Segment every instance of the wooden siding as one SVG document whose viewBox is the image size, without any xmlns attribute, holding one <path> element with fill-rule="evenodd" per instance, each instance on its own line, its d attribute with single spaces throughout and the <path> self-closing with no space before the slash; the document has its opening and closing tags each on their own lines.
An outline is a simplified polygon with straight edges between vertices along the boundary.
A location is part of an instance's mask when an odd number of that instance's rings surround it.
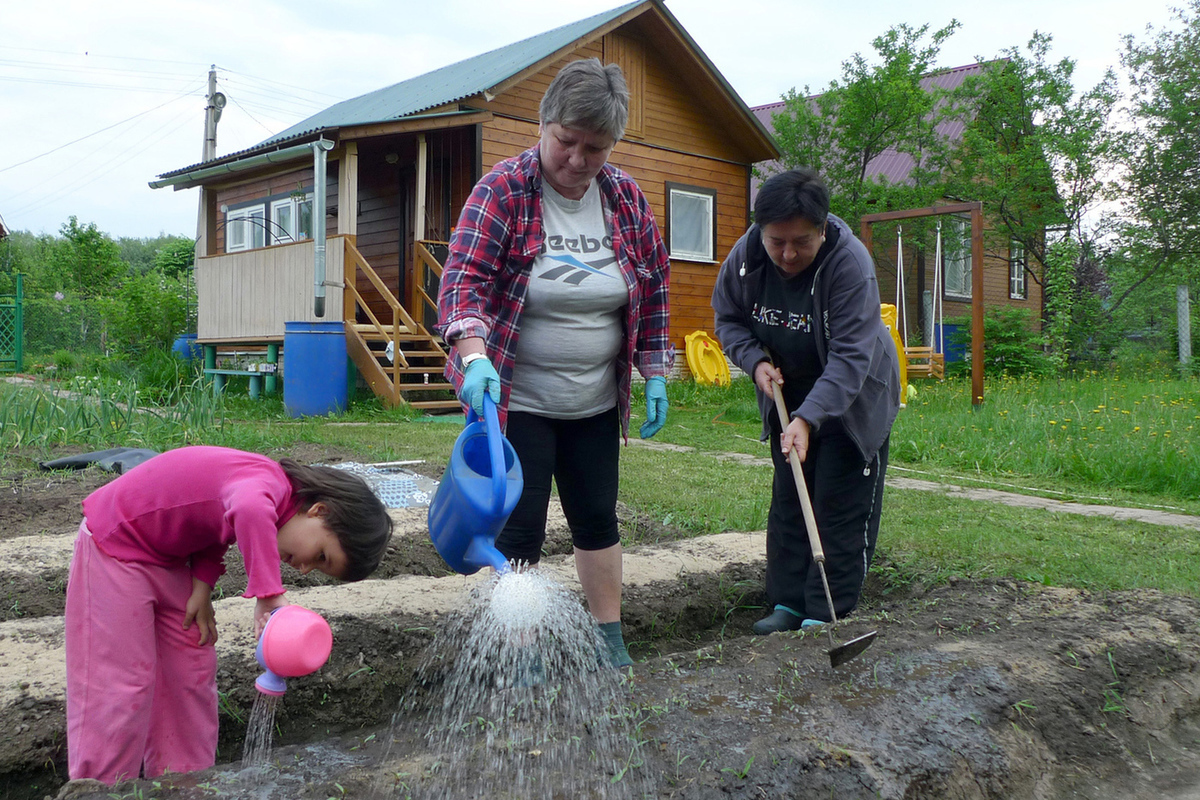
<svg viewBox="0 0 1200 800">
<path fill-rule="evenodd" d="M 343 304 L 342 288 L 327 286 L 325 317 L 319 318 L 314 315 L 314 280 L 313 245 L 312 240 L 290 244 L 201 258 L 195 268 L 199 315 L 198 324 L 198 340 L 235 340 L 250 341 L 282 337 L 288 321 L 341 321 Z M 344 250 L 339 236 L 327 239 L 326 281 L 340 284 L 343 279 Z"/>
<path fill-rule="evenodd" d="M 666 182 L 675 182 L 715 190 L 717 199 L 717 259 L 713 264 L 672 260 L 671 297 L 671 335 L 678 348 L 683 346 L 683 336 L 696 330 L 713 331 L 713 314 L 709 303 L 719 264 L 745 230 L 747 222 L 747 203 L 746 166 L 669 151 L 630 141 L 621 141 L 611 157 L 609 162 L 627 172 L 638 182 L 653 210 L 665 237 L 667 233 L 666 200 Z M 497 116 L 483 128 L 483 158 L 486 168 L 537 142 L 537 127 L 531 123 Z"/>
<path fill-rule="evenodd" d="M 619 32 L 615 32 L 604 37 L 602 62 L 619 64 L 625 78 L 629 94 L 628 117 L 625 133 L 625 138 L 640 139 L 644 137 L 645 130 L 644 126 L 646 102 L 646 62 L 645 45 L 642 40 Z"/>
<path fill-rule="evenodd" d="M 416 154 L 415 136 L 398 142 L 366 140 L 359 145 L 358 232 L 356 246 L 387 287 L 398 296 L 402 285 L 401 212 L 405 209 L 411 214 L 411 192 Z M 386 304 L 375 287 L 360 274 L 356 278 L 355 284 L 373 310 L 381 314 Z M 401 202 L 401 192 L 406 189 L 409 195 L 406 202 Z M 395 163 L 388 163 L 388 156 L 395 156 Z"/>
<path fill-rule="evenodd" d="M 225 253 L 226 209 L 233 210 L 256 202 L 266 204 L 271 201 L 286 199 L 292 192 L 300 188 L 307 192 L 313 191 L 313 168 L 311 160 L 300 160 L 295 163 L 307 165 L 276 174 L 252 178 L 215 187 L 217 208 L 219 213 L 213 255 Z M 338 161 L 329 161 L 327 173 L 327 209 L 336 209 L 338 189 Z M 336 230 L 336 217 L 327 217 L 328 230 Z M 267 220 L 271 219 L 267 210 Z"/>
<path fill-rule="evenodd" d="M 538 109 L 542 97 L 556 73 L 570 61 L 592 57 L 611 60 L 615 45 L 610 45 L 606 55 L 605 40 L 622 41 L 623 58 L 634 45 L 642 45 L 644 70 L 630 85 L 631 93 L 640 86 L 643 93 L 639 102 L 631 97 L 631 107 L 639 107 L 642 117 L 636 139 L 644 143 L 692 154 L 738 162 L 744 149 L 729 138 L 724 127 L 713 123 L 713 111 L 691 89 L 662 53 L 644 43 L 638 34 L 630 29 L 618 37 L 609 36 L 580 48 L 557 63 L 504 92 L 486 105 L 486 109 L 496 114 L 514 117 L 536 123 L 539 117 Z M 631 128 L 631 139 L 636 138 Z"/>
</svg>

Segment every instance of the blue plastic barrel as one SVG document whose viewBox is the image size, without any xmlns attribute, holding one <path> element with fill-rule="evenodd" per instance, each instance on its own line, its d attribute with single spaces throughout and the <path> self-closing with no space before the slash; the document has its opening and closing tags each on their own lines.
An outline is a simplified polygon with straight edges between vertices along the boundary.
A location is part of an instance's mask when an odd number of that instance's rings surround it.
<svg viewBox="0 0 1200 800">
<path fill-rule="evenodd" d="M 202 347 L 197 341 L 197 334 L 193 333 L 186 333 L 178 336 L 174 341 L 172 348 L 172 352 L 178 357 L 186 361 L 198 359 L 202 357 Z"/>
<path fill-rule="evenodd" d="M 348 406 L 350 376 L 344 326 L 340 321 L 327 322 L 285 322 L 283 380 L 283 398 L 286 411 L 291 417 L 320 416 L 344 411 Z"/>
</svg>

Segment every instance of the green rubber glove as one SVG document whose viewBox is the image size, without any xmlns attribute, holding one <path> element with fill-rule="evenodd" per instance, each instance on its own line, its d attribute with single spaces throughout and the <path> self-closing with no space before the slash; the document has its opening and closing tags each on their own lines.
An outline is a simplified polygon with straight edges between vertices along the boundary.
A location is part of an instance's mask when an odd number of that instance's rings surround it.
<svg viewBox="0 0 1200 800">
<path fill-rule="evenodd" d="M 475 359 L 466 367 L 460 394 L 462 399 L 470 406 L 482 420 L 484 412 L 483 405 L 483 398 L 485 391 L 489 394 L 494 403 L 499 404 L 501 392 L 500 379 L 496 370 L 489 360 L 485 357 Z"/>
<path fill-rule="evenodd" d="M 642 439 L 647 439 L 652 437 L 660 431 L 666 422 L 668 407 L 665 376 L 654 376 L 647 379 L 645 385 L 645 392 L 647 408 L 645 421 L 640 428 L 640 435 Z"/>
</svg>

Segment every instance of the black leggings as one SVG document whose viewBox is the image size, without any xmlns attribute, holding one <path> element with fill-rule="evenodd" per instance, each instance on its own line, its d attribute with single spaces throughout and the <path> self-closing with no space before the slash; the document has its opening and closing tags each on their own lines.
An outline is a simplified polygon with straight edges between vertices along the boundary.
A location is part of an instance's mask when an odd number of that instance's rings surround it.
<svg viewBox="0 0 1200 800">
<path fill-rule="evenodd" d="M 620 432 L 618 413 L 616 407 L 593 417 L 571 420 L 553 419 L 515 410 L 508 415 L 506 436 L 516 452 L 522 466 L 524 486 L 521 498 L 495 544 L 506 559 L 538 563 L 546 535 L 546 522 L 552 479 L 556 484 L 576 549 L 591 551 L 604 549 L 620 543 L 615 503 L 618 493 Z"/>
<path fill-rule="evenodd" d="M 834 608 L 839 618 L 855 609 L 876 547 L 888 454 L 888 439 L 873 460 L 867 463 L 838 420 L 831 420 L 812 436 L 803 469 L 825 557 L 825 566 Z M 779 421 L 772 416 L 770 442 L 774 471 L 771 508 L 768 515 L 766 592 L 771 603 L 784 605 L 806 618 L 829 621 L 828 604 L 821 581 L 819 568 L 813 558 L 801 507 L 789 461 L 781 454 Z"/>
</svg>

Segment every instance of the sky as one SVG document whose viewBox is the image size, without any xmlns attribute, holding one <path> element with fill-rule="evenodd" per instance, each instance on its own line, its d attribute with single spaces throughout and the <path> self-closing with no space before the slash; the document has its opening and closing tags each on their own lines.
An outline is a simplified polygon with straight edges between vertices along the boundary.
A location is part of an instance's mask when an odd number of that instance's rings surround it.
<svg viewBox="0 0 1200 800">
<path fill-rule="evenodd" d="M 621 0 L 277 0 L 132 0 L 104 4 L 91 0 L 41 0 L 6 4 L 0 29 L 0 215 L 9 229 L 54 235 L 72 215 L 116 238 L 195 234 L 199 190 L 149 189 L 156 176 L 201 161 L 206 84 L 210 66 L 216 65 L 218 88 L 229 98 L 218 127 L 217 156 L 249 148 L 327 106 L 621 5 Z M 1052 35 L 1051 60 L 1074 59 L 1077 91 L 1093 87 L 1110 67 L 1118 69 L 1123 35 L 1146 39 L 1146 26 L 1172 28 L 1171 0 L 1008 0 L 990 3 L 935 0 L 811 2 L 791 0 L 665 0 L 670 11 L 749 107 L 775 102 L 790 89 L 818 91 L 840 76 L 842 64 L 858 52 L 873 60 L 872 39 L 900 23 L 937 30 L 956 18 L 962 27 L 943 45 L 937 67 L 954 68 L 1025 46 L 1035 30 Z"/>
</svg>

